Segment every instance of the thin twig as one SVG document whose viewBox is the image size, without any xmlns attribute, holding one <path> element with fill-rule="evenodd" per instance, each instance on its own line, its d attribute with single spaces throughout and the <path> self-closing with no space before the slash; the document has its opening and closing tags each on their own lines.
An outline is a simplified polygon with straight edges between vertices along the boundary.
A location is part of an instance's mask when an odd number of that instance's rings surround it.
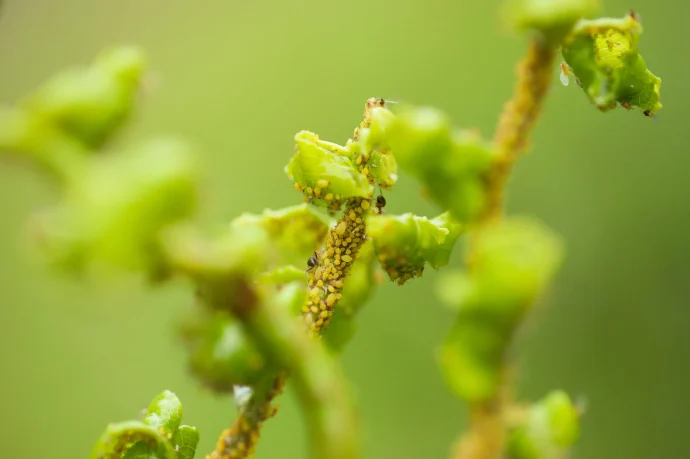
<svg viewBox="0 0 690 459">
<path fill-rule="evenodd" d="M 498 154 L 498 160 L 489 178 L 489 198 L 485 218 L 489 220 L 499 218 L 502 209 L 505 184 L 517 159 L 529 146 L 530 136 L 541 111 L 543 101 L 551 85 L 553 68 L 556 52 L 554 48 L 546 45 L 537 37 L 530 42 L 527 55 L 517 68 L 518 79 L 512 99 L 506 103 L 498 124 L 494 139 Z"/>
<path fill-rule="evenodd" d="M 487 208 L 478 226 L 472 235 L 468 264 L 471 271 L 473 262 L 472 258 L 474 242 L 481 234 L 483 228 L 500 220 L 504 201 L 504 189 L 515 162 L 529 146 L 530 136 L 540 113 L 544 99 L 551 85 L 552 73 L 556 50 L 536 37 L 530 43 L 527 55 L 517 68 L 518 81 L 515 88 L 513 98 L 507 102 L 499 120 L 494 139 L 498 157 L 488 179 L 488 201 Z M 502 370 L 503 381 L 502 388 L 493 399 L 472 405 L 470 409 L 470 428 L 459 440 L 452 454 L 454 459 L 500 459 L 505 451 L 506 435 L 505 413 L 511 401 L 508 368 Z"/>
</svg>

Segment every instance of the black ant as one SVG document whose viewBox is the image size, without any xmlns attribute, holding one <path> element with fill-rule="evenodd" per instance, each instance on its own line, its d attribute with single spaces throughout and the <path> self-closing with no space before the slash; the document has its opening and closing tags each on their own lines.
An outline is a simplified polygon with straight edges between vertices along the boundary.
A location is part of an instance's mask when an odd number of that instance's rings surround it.
<svg viewBox="0 0 690 459">
<path fill-rule="evenodd" d="M 314 251 L 312 256 L 307 260 L 307 268 L 305 271 L 305 277 L 306 279 L 308 273 L 312 272 L 319 266 L 321 266 L 321 259 L 319 253 L 316 251 Z"/>
<path fill-rule="evenodd" d="M 376 207 L 378 211 L 379 214 L 383 214 L 383 210 L 382 210 L 386 205 L 386 200 L 382 194 L 377 195 L 376 203 Z"/>
<path fill-rule="evenodd" d="M 320 265 L 320 257 L 316 250 L 312 253 L 315 254 L 309 258 L 307 262 L 308 267 L 306 271 L 307 272 L 308 272 L 316 267 Z"/>
</svg>

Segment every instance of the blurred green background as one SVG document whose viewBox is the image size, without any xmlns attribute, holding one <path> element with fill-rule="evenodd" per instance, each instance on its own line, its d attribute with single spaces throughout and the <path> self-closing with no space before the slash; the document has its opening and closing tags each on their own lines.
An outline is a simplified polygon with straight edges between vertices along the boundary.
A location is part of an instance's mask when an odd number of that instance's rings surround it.
<svg viewBox="0 0 690 459">
<path fill-rule="evenodd" d="M 232 0 L 6 0 L 0 16 L 0 103 L 10 103 L 65 66 L 88 62 L 103 46 L 130 41 L 147 48 L 156 77 L 155 91 L 149 95 L 122 141 L 159 133 L 180 133 L 195 142 L 206 165 L 205 220 L 225 222 L 242 212 L 287 206 L 301 200 L 282 171 L 293 150 L 293 134 L 302 128 L 316 131 L 325 139 L 344 142 L 360 119 L 364 101 L 372 95 L 436 106 L 448 112 L 459 126 L 477 127 L 489 136 L 514 83 L 513 69 L 524 48 L 524 40 L 501 29 L 496 2 L 434 0 L 324 2 L 315 0 L 237 2 Z M 657 123 L 636 112 L 597 113 L 577 86 L 554 85 L 534 138 L 535 149 L 520 162 L 511 183 L 509 205 L 511 212 L 537 215 L 568 239 L 568 260 L 546 302 L 521 333 L 518 347 L 520 398 L 532 400 L 557 387 L 587 398 L 589 407 L 576 457 L 592 459 L 687 458 L 690 333 L 690 196 L 687 61 L 687 21 L 690 5 L 672 0 L 607 0 L 603 14 L 620 16 L 632 8 L 640 12 L 645 29 L 640 49 L 652 70 L 663 79 L 662 103 Z M 55 199 L 55 193 L 40 177 L 14 164 L 0 163 L 0 194 L 4 200 L 0 232 L 0 326 L 0 440 L 3 457 L 85 458 L 107 422 L 132 418 L 164 387 L 176 391 L 184 402 L 186 422 L 199 426 L 202 434 L 200 455 L 213 447 L 217 435 L 235 414 L 231 402 L 202 390 L 186 373 L 183 353 L 171 328 L 191 299 L 190 290 L 176 283 L 151 292 L 139 285 L 88 286 L 48 271 L 32 248 L 26 229 L 29 216 Z M 347 373 L 356 386 L 363 419 L 367 458 L 443 458 L 465 424 L 465 407 L 445 389 L 433 356 L 453 317 L 433 298 L 434 272 L 401 288 L 386 284 L 362 313 L 359 332 L 343 356 Z M 289 391 L 276 419 L 267 424 L 257 457 L 305 458 L 305 440 L 299 412 Z M 404 174 L 397 187 L 386 195 L 390 212 L 437 213 L 421 198 L 416 184 Z"/>
</svg>

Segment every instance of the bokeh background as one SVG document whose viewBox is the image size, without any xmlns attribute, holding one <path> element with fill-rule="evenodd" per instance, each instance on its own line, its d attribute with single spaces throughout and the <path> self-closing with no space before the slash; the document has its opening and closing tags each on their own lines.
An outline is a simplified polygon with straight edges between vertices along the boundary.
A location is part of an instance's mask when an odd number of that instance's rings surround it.
<svg viewBox="0 0 690 459">
<path fill-rule="evenodd" d="M 293 150 L 293 134 L 301 129 L 313 130 L 328 140 L 345 141 L 359 121 L 365 100 L 372 95 L 435 106 L 447 111 L 458 125 L 476 127 L 489 136 L 503 103 L 512 92 L 515 64 L 523 52 L 525 40 L 504 30 L 497 18 L 498 2 L 445 0 L 257 1 L 213 0 L 6 0 L 0 16 L 0 103 L 9 104 L 64 66 L 88 62 L 102 47 L 128 41 L 147 48 L 157 82 L 122 142 L 160 133 L 180 133 L 195 142 L 206 166 L 204 220 L 224 222 L 243 212 L 288 206 L 301 200 L 282 171 Z M 568 258 L 545 307 L 524 328 L 517 346 L 519 397 L 530 401 L 557 387 L 588 399 L 589 409 L 575 457 L 593 459 L 690 458 L 687 447 L 690 375 L 690 205 L 688 105 L 687 21 L 690 5 L 676 0 L 606 0 L 603 14 L 620 16 L 632 7 L 641 13 L 645 30 L 640 48 L 650 68 L 663 79 L 662 100 L 665 105 L 656 123 L 636 112 L 597 113 L 577 86 L 554 85 L 534 138 L 535 149 L 519 163 L 510 186 L 509 211 L 538 216 L 568 239 Z M 199 455 L 211 449 L 218 433 L 234 416 L 233 404 L 200 388 L 185 371 L 184 353 L 174 339 L 173 325 L 192 298 L 185 286 L 173 284 L 151 291 L 137 284 L 91 287 L 48 271 L 32 248 L 26 229 L 29 215 L 55 200 L 55 193 L 40 177 L 17 166 L 0 163 L 0 275 L 0 441 L 3 457 L 85 458 L 107 422 L 132 418 L 163 388 L 173 389 L 184 401 L 186 422 L 199 426 L 202 436 Z M 445 388 L 433 357 L 454 316 L 433 298 L 434 272 L 401 288 L 385 284 L 361 315 L 359 333 L 343 355 L 347 373 L 356 386 L 363 420 L 366 458 L 443 458 L 465 425 L 465 407 Z M 277 418 L 267 424 L 257 457 L 303 458 L 307 454 L 299 410 L 288 390 Z M 438 211 L 422 199 L 415 182 L 403 174 L 398 186 L 386 195 L 389 211 L 432 215 Z"/>
</svg>

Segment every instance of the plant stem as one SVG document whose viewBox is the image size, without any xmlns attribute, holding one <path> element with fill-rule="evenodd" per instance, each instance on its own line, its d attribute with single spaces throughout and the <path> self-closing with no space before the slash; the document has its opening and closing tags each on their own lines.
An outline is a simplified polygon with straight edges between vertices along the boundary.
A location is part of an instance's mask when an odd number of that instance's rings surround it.
<svg viewBox="0 0 690 459">
<path fill-rule="evenodd" d="M 206 459 L 233 459 L 253 456 L 260 436 L 260 430 L 264 421 L 276 414 L 277 406 L 272 406 L 272 400 L 281 393 L 287 376 L 282 374 L 263 386 L 254 388 L 251 396 L 245 405 L 240 407 L 240 412 L 230 428 L 224 430 L 219 437 L 215 450 L 206 456 Z"/>
<path fill-rule="evenodd" d="M 553 66 L 556 54 L 556 49 L 545 44 L 538 36 L 530 41 L 527 56 L 518 64 L 517 71 L 518 79 L 512 99 L 507 102 L 500 117 L 494 139 L 498 158 L 488 178 L 488 199 L 487 208 L 474 233 L 471 241 L 468 260 L 469 269 L 472 269 L 473 240 L 481 236 L 482 229 L 501 220 L 504 200 L 504 189 L 515 162 L 528 147 L 531 133 L 541 111 L 543 101 L 551 85 Z M 504 454 L 506 439 L 505 414 L 510 404 L 508 371 L 505 367 L 502 372 L 504 381 L 503 388 L 490 400 L 470 406 L 470 430 L 462 436 L 452 454 L 455 459 L 500 459 Z"/>
<path fill-rule="evenodd" d="M 529 145 L 530 136 L 541 111 L 543 101 L 550 87 L 553 76 L 552 71 L 556 53 L 556 49 L 548 46 L 536 36 L 530 43 L 527 56 L 519 64 L 517 69 L 518 81 L 515 88 L 513 98 L 507 102 L 499 120 L 494 139 L 498 154 L 498 159 L 489 178 L 489 196 L 485 220 L 491 220 L 499 218 L 502 210 L 505 185 L 515 162 Z"/>
<path fill-rule="evenodd" d="M 357 419 L 348 387 L 337 362 L 328 352 L 321 342 L 309 338 L 291 316 L 278 306 L 273 308 L 266 307 L 258 309 L 243 320 L 247 331 L 262 351 L 290 370 L 305 417 L 311 451 L 311 457 L 321 459 L 355 459 L 359 457 L 359 442 L 357 436 Z M 266 403 L 270 403 L 271 397 L 265 397 Z M 278 379 L 285 380 L 285 375 L 281 375 Z M 250 404 L 256 403 L 253 396 Z"/>
<path fill-rule="evenodd" d="M 305 336 L 286 338 L 291 332 L 286 328 L 282 330 L 285 340 L 294 344 L 286 351 L 294 353 L 292 363 L 298 366 L 293 375 L 306 418 L 313 458 L 324 459 L 351 459 L 359 456 L 359 442 L 356 435 L 356 417 L 342 376 L 337 365 L 329 356 L 321 343 L 311 344 L 312 350 L 301 339 L 318 338 L 329 324 L 347 277 L 361 247 L 366 240 L 365 229 L 365 217 L 371 208 L 372 196 L 368 198 L 356 198 L 348 201 L 341 217 L 326 235 L 326 246 L 316 267 L 308 273 L 308 293 L 302 316 L 309 332 Z M 273 399 L 279 395 L 287 377 L 286 372 L 274 379 L 272 391 L 252 395 L 230 428 L 222 432 L 216 448 L 206 459 L 244 459 L 252 456 L 264 422 L 276 413 L 276 409 L 271 406 Z M 380 100 L 371 98 L 366 102 L 363 121 L 354 131 L 353 139 L 358 140 L 360 129 L 369 127 L 371 111 L 380 104 Z M 366 174 L 369 152 L 364 152 L 357 161 L 360 172 Z M 284 347 L 285 343 L 274 342 L 275 348 L 267 347 L 266 352 Z M 265 330 L 256 329 L 254 332 L 263 334 Z"/>
</svg>

